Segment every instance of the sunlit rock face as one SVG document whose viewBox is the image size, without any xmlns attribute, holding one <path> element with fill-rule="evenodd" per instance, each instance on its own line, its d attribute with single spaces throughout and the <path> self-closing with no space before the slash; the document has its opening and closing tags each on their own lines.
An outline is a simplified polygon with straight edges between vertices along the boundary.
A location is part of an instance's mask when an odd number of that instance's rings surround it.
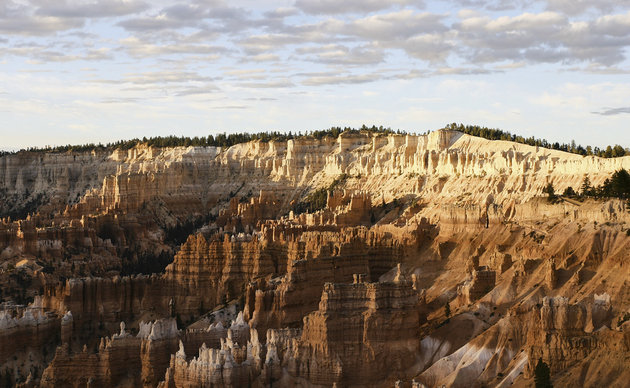
<svg viewBox="0 0 630 388">
<path fill-rule="evenodd" d="M 400 280 L 394 283 L 366 283 L 360 280 L 351 284 L 340 284 L 326 283 L 318 310 L 305 317 L 303 332 L 296 357 L 298 365 L 296 372 L 315 384 L 328 385 L 335 383 L 345 385 L 368 385 L 375 381 L 384 381 L 394 372 L 402 373 L 415 363 L 415 354 L 419 346 L 418 330 L 419 326 L 418 295 L 409 282 Z"/>
<path fill-rule="evenodd" d="M 223 149 L 215 147 L 134 148 L 125 151 L 62 154 L 24 153 L 0 157 L 0 364 L 0 381 L 27 386 L 264 387 L 269 386 L 338 387 L 531 386 L 538 360 L 548 364 L 554 386 L 625 387 L 630 377 L 630 279 L 628 270 L 630 213 L 626 201 L 565 198 L 550 203 L 541 192 L 551 182 L 558 193 L 570 186 L 578 190 L 586 176 L 597 186 L 620 168 L 630 169 L 630 157 L 607 159 L 587 157 L 502 141 L 491 141 L 444 130 L 421 136 L 343 134 L 338 138 L 302 138 L 281 142 L 250 142 Z"/>
</svg>

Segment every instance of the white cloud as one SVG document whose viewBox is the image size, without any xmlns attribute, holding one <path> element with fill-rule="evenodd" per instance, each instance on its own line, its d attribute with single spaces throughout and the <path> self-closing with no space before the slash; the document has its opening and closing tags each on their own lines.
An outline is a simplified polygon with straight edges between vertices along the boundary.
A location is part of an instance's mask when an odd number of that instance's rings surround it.
<svg viewBox="0 0 630 388">
<path fill-rule="evenodd" d="M 547 8 L 553 10 L 563 12 L 570 15 L 577 15 L 592 9 L 601 12 L 610 12 L 616 9 L 629 6 L 630 5 L 630 1 L 626 0 L 599 0 L 595 1 L 587 0 L 546 0 Z"/>
<path fill-rule="evenodd" d="M 570 21 L 568 17 L 557 12 L 543 12 L 538 14 L 526 13 L 511 17 L 503 16 L 493 19 L 488 16 L 472 16 L 464 19 L 455 27 L 458 31 L 458 38 L 463 44 L 461 50 L 467 58 L 473 62 L 498 62 L 506 60 L 517 62 L 545 63 L 594 62 L 609 65 L 619 63 L 625 59 L 625 49 L 630 43 L 630 29 L 624 28 L 628 20 L 623 16 L 619 15 L 604 17 L 589 21 Z"/>
<path fill-rule="evenodd" d="M 384 14 L 375 15 L 353 21 L 346 26 L 342 31 L 343 33 L 381 42 L 386 41 L 400 39 L 406 39 L 419 34 L 439 32 L 447 31 L 447 27 L 442 23 L 443 15 L 428 13 L 417 13 L 411 10 L 403 10 Z"/>
<path fill-rule="evenodd" d="M 444 108 L 448 100 L 442 80 L 474 82 L 450 88 L 452 94 L 474 95 L 474 99 L 460 99 L 462 117 L 471 117 L 487 108 L 492 118 L 507 123 L 517 109 L 523 118 L 537 116 L 527 106 L 560 115 L 548 114 L 547 121 L 572 114 L 618 123 L 625 119 L 630 90 L 612 87 L 630 73 L 630 0 L 575 1 L 561 0 L 489 0 L 452 0 L 445 6 L 443 2 L 403 0 L 296 1 L 152 0 L 0 0 L 0 60 L 8 78 L 28 74 L 34 77 L 21 78 L 19 89 L 14 83 L 0 83 L 3 92 L 2 122 L 9 122 L 7 108 L 20 106 L 16 113 L 25 123 L 29 104 L 48 107 L 39 113 L 66 128 L 73 113 L 90 119 L 92 111 L 122 114 L 126 110 L 138 120 L 126 121 L 127 127 L 167 126 L 155 116 L 180 125 L 183 115 L 173 109 L 196 112 L 189 123 L 206 127 L 209 122 L 241 128 L 234 120 L 250 120 L 233 107 L 247 107 L 261 119 L 250 123 L 268 123 L 276 128 L 280 119 L 271 117 L 272 112 L 289 121 L 289 116 L 301 117 L 302 106 L 334 108 L 336 118 L 375 109 L 384 114 L 402 111 L 392 96 L 405 98 L 437 95 L 445 100 L 431 100 L 440 114 L 458 113 L 458 108 Z M 583 77 L 593 84 L 607 83 L 607 88 L 617 90 L 615 98 L 610 91 L 548 87 L 572 80 L 578 85 Z M 523 89 L 539 87 L 541 91 L 527 92 L 511 105 L 503 100 L 513 96 L 503 88 L 503 80 L 510 80 Z M 262 101 L 266 98 L 279 99 L 272 110 L 258 111 L 256 104 L 241 104 L 245 101 Z M 221 102 L 208 120 L 209 100 Z M 314 107 L 310 112 L 315 123 L 325 123 Z M 352 104 L 374 104 L 357 110 Z M 519 80 L 522 75 L 530 75 L 527 82 Z M 500 112 L 497 103 L 501 103 L 507 113 Z M 547 80 L 536 85 L 538 76 Z M 398 90 L 407 85 L 406 95 Z M 475 82 L 492 84 L 487 88 Z"/>
<path fill-rule="evenodd" d="M 137 13 L 145 10 L 149 7 L 148 4 L 142 1 L 128 0 L 124 1 L 120 0 L 105 0 L 91 1 L 87 2 L 62 0 L 62 1 L 51 2 L 47 1 L 42 3 L 43 5 L 36 10 L 35 15 L 50 16 L 64 18 L 96 18 L 122 16 Z"/>
<path fill-rule="evenodd" d="M 420 8 L 424 8 L 424 2 L 417 0 L 345 0 L 341 1 L 335 0 L 296 0 L 296 7 L 307 13 L 314 14 L 333 14 L 356 13 L 367 13 L 391 8 L 395 6 L 400 6 L 411 5 Z"/>
<path fill-rule="evenodd" d="M 303 85 L 315 86 L 328 85 L 355 84 L 366 83 L 381 79 L 380 75 L 368 74 L 351 74 L 329 73 L 327 74 L 315 75 L 305 78 L 302 82 Z"/>
<path fill-rule="evenodd" d="M 331 64 L 354 65 L 360 65 L 377 64 L 383 62 L 384 58 L 384 54 L 382 50 L 369 45 L 354 47 L 349 47 L 339 44 L 328 44 L 319 46 L 309 46 L 297 48 L 296 53 L 304 55 L 305 60 L 316 62 Z"/>
</svg>

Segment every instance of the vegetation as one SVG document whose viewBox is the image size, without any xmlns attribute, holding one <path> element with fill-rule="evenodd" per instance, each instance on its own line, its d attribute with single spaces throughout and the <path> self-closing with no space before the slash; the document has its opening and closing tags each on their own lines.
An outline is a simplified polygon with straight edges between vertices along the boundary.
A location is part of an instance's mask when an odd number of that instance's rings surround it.
<svg viewBox="0 0 630 388">
<path fill-rule="evenodd" d="M 585 176 L 581 185 L 579 191 L 575 191 L 571 186 L 567 187 L 562 194 L 562 197 L 571 198 L 581 200 L 588 197 L 599 199 L 616 198 L 628 201 L 626 206 L 630 207 L 630 174 L 626 169 L 621 169 L 616 171 L 599 186 L 593 186 L 589 177 Z M 543 189 L 543 193 L 547 195 L 548 200 L 553 203 L 557 201 L 559 197 L 555 192 L 554 186 L 550 183 Z M 630 235 L 630 228 L 627 233 Z"/>
<path fill-rule="evenodd" d="M 399 130 L 395 131 L 390 128 L 378 127 L 374 126 L 370 127 L 364 125 L 358 129 L 347 127 L 331 127 L 330 129 L 310 131 L 303 134 L 301 132 L 294 134 L 290 132 L 286 133 L 275 131 L 252 133 L 236 133 L 228 134 L 224 133 L 199 137 L 169 136 L 146 137 L 101 144 L 90 143 L 81 145 L 68 145 L 42 148 L 32 147 L 21 151 L 45 153 L 84 152 L 99 151 L 111 151 L 116 149 L 127 150 L 139 145 L 145 145 L 160 148 L 182 146 L 203 146 L 228 147 L 238 144 L 256 140 L 264 142 L 275 141 L 284 141 L 303 137 L 321 139 L 325 137 L 337 137 L 342 133 L 356 133 L 365 132 L 383 134 L 404 134 Z M 0 156 L 12 154 L 16 152 L 1 151 Z"/>
<path fill-rule="evenodd" d="M 292 139 L 305 137 L 319 139 L 330 137 L 336 138 L 343 133 L 356 133 L 367 132 L 377 134 L 406 134 L 407 132 L 399 130 L 394 131 L 390 128 L 364 125 L 358 129 L 349 127 L 332 127 L 328 129 L 294 133 L 288 132 L 271 131 L 255 133 L 234 133 L 230 134 L 222 133 L 214 135 L 189 137 L 181 136 L 164 136 L 136 138 L 129 140 L 121 140 L 105 144 L 90 143 L 81 145 L 48 146 L 43 148 L 33 147 L 21 150 L 30 152 L 49 153 L 81 152 L 123 150 L 130 149 L 138 145 L 145 145 L 160 148 L 165 147 L 188 146 L 205 146 L 228 147 L 238 144 L 256 140 L 264 142 L 273 141 L 286 141 Z M 504 140 L 584 155 L 593 155 L 606 158 L 611 158 L 630 155 L 630 150 L 619 145 L 609 146 L 603 149 L 596 147 L 577 145 L 574 140 L 569 144 L 551 143 L 546 140 L 532 137 L 527 138 L 512 134 L 506 131 L 473 125 L 466 125 L 453 123 L 448 125 L 444 128 L 492 140 Z M 17 153 L 9 151 L 0 151 L 0 156 Z"/>
<path fill-rule="evenodd" d="M 592 188 L 590 180 L 588 176 L 585 176 L 580 190 L 582 196 L 588 196 L 592 195 Z"/>
<path fill-rule="evenodd" d="M 10 368 L 5 368 L 4 372 L 0 372 L 0 386 L 7 387 L 13 387 L 14 385 L 14 381 L 13 370 L 9 369 Z"/>
<path fill-rule="evenodd" d="M 546 140 L 532 137 L 526 138 L 509 133 L 509 132 L 498 129 L 492 129 L 475 125 L 466 125 L 453 123 L 446 126 L 447 129 L 459 131 L 474 136 L 476 136 L 491 140 L 501 140 L 510 141 L 535 146 L 588 156 L 592 155 L 607 158 L 622 157 L 620 156 L 630 155 L 630 149 L 625 149 L 620 145 L 608 146 L 604 149 L 589 146 L 585 147 L 578 145 L 573 141 L 569 144 L 551 143 Z"/>
<path fill-rule="evenodd" d="M 551 383 L 550 370 L 549 366 L 540 358 L 539 358 L 538 362 L 535 368 L 534 375 L 535 373 L 534 379 L 536 388 L 553 388 Z"/>
<path fill-rule="evenodd" d="M 174 256 L 170 250 L 163 250 L 159 252 L 149 251 L 143 250 L 139 244 L 134 244 L 129 247 L 124 249 L 120 254 L 122 261 L 121 275 L 130 275 L 160 273 L 164 272 L 167 265 L 173 262 Z M 175 252 L 179 246 L 185 242 L 187 238 L 203 225 L 216 218 L 210 215 L 206 215 L 193 218 L 182 221 L 173 226 L 162 225 L 165 234 L 164 238 L 164 242 L 173 247 Z M 117 231 L 112 229 L 106 237 L 115 241 Z M 129 242 L 135 239 L 131 236 L 126 236 Z"/>
<path fill-rule="evenodd" d="M 4 217 L 8 217 L 14 220 L 27 218 L 28 214 L 35 213 L 38 208 L 46 202 L 49 199 L 42 193 L 32 196 L 29 194 L 28 189 L 24 195 L 25 202 L 21 204 L 15 195 L 9 196 L 0 191 L 0 196 L 4 195 L 5 203 L 15 203 L 14 207 L 9 209 L 1 215 Z"/>
<path fill-rule="evenodd" d="M 543 193 L 547 194 L 549 203 L 550 202 L 555 202 L 557 198 L 554 187 L 553 187 L 552 183 L 548 183 L 544 190 L 543 189 Z"/>
<path fill-rule="evenodd" d="M 321 188 L 310 194 L 302 201 L 295 205 L 293 211 L 297 214 L 307 212 L 312 213 L 318 211 L 322 209 L 326 206 L 327 200 L 328 192 L 332 192 L 336 188 L 344 183 L 348 177 L 346 173 L 340 175 L 326 188 Z"/>
<path fill-rule="evenodd" d="M 158 254 L 146 251 L 144 252 L 140 251 L 138 247 L 133 247 L 136 249 L 127 249 L 121 253 L 122 263 L 122 267 L 120 272 L 121 276 L 144 274 L 160 273 L 164 272 L 166 266 L 173 261 L 173 255 L 171 252 L 164 250 Z"/>
<path fill-rule="evenodd" d="M 626 169 L 621 169 L 614 172 L 611 177 L 606 179 L 602 184 L 596 187 L 593 187 L 587 175 L 584 179 L 581 188 L 580 196 L 583 197 L 608 198 L 616 198 L 630 200 L 630 174 Z"/>
</svg>

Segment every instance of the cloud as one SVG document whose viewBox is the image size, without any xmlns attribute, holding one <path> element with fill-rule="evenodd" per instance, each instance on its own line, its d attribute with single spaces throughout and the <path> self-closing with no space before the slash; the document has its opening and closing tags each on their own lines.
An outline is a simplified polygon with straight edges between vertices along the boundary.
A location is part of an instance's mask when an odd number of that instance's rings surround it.
<svg viewBox="0 0 630 388">
<path fill-rule="evenodd" d="M 451 53 L 455 45 L 455 44 L 448 39 L 446 35 L 436 34 L 427 34 L 415 37 L 409 39 L 403 43 L 402 47 L 410 56 L 433 63 L 437 63 L 444 62 Z"/>
<path fill-rule="evenodd" d="M 242 61 L 245 62 L 260 62 L 279 61 L 280 59 L 281 58 L 277 55 L 271 54 L 258 54 L 256 55 L 244 57 Z"/>
<path fill-rule="evenodd" d="M 264 69 L 259 68 L 257 69 L 232 69 L 224 72 L 225 75 L 237 77 L 241 79 L 247 79 L 256 78 L 258 79 L 266 77 L 265 73 L 268 72 Z"/>
<path fill-rule="evenodd" d="M 626 0 L 599 0 L 595 1 L 589 0 L 546 0 L 547 6 L 548 9 L 562 12 L 569 15 L 579 15 L 591 9 L 601 12 L 609 12 L 622 7 L 626 7 L 630 5 L 630 1 Z"/>
<path fill-rule="evenodd" d="M 304 12 L 310 14 L 329 14 L 362 13 L 367 13 L 390 8 L 394 6 L 401 6 L 410 5 L 421 9 L 425 6 L 423 1 L 405 0 L 346 0 L 342 1 L 334 0 L 297 0 L 295 6 Z"/>
<path fill-rule="evenodd" d="M 607 35 L 615 37 L 623 37 L 627 38 L 630 34 L 630 11 L 625 14 L 605 15 L 598 18 L 596 20 L 593 24 L 593 32 Z M 627 39 L 624 43 L 628 43 Z"/>
<path fill-rule="evenodd" d="M 19 14 L 0 18 L 0 33 L 11 35 L 44 36 L 71 29 L 83 27 L 85 21 L 78 19 L 67 19 L 54 17 L 27 15 L 29 14 Z"/>
<path fill-rule="evenodd" d="M 510 72 L 540 64 L 551 64 L 550 68 L 569 73 L 628 74 L 627 54 L 630 43 L 630 0 L 591 2 L 579 0 L 535 0 L 533 5 L 525 0 L 451 0 L 447 14 L 445 6 L 411 0 L 319 0 L 243 3 L 218 0 L 56 0 L 6 0 L 0 4 L 0 40 L 3 46 L 0 59 L 11 61 L 23 56 L 37 70 L 56 72 L 70 67 L 52 64 L 79 61 L 91 61 L 92 74 L 83 74 L 91 85 L 99 84 L 128 94 L 113 102 L 131 102 L 125 99 L 205 95 L 224 91 L 248 89 L 255 95 L 269 89 L 294 88 L 298 90 L 330 85 L 349 85 L 383 81 L 423 79 L 433 77 L 452 78 Z M 619 100 L 599 102 L 611 106 L 624 105 Z M 106 67 L 97 65 L 108 60 Z"/>
<path fill-rule="evenodd" d="M 403 10 L 384 14 L 375 15 L 355 20 L 343 28 L 341 32 L 347 35 L 352 35 L 367 39 L 376 40 L 380 42 L 398 39 L 407 39 L 419 34 L 439 32 L 444 32 L 448 28 L 442 23 L 443 15 L 428 13 L 418 13 L 411 10 Z"/>
<path fill-rule="evenodd" d="M 119 22 L 118 25 L 129 31 L 145 31 L 165 29 L 171 29 L 187 27 L 193 27 L 197 26 L 198 21 L 194 20 L 184 20 L 167 18 L 164 14 L 160 14 L 153 17 L 146 17 L 129 19 Z"/>
<path fill-rule="evenodd" d="M 58 49 L 50 49 L 45 46 L 34 44 L 25 44 L 7 48 L 0 53 L 0 57 L 5 56 L 18 56 L 30 58 L 30 63 L 51 63 L 79 61 L 101 61 L 114 58 L 107 47 L 102 48 L 79 50 L 81 52 L 76 54 Z"/>
<path fill-rule="evenodd" d="M 498 73 L 503 71 L 497 70 L 491 70 L 483 68 L 473 68 L 451 67 L 442 67 L 444 68 L 439 68 L 435 70 L 434 75 L 478 75 Z"/>
<path fill-rule="evenodd" d="M 450 0 L 456 6 L 499 12 L 511 10 L 518 10 L 533 6 L 540 7 L 545 10 L 561 12 L 561 13 L 572 16 L 583 14 L 588 11 L 592 11 L 601 13 L 610 12 L 626 7 L 630 4 L 630 0 L 598 0 L 596 1 L 588 0 L 494 0 Z"/>
<path fill-rule="evenodd" d="M 158 71 L 135 73 L 127 73 L 120 79 L 92 79 L 88 82 L 106 84 L 112 84 L 157 85 L 175 84 L 198 83 L 203 83 L 207 89 L 208 88 L 207 83 L 216 80 L 212 77 L 204 76 L 192 71 Z"/>
<path fill-rule="evenodd" d="M 298 9 L 293 7 L 284 7 L 280 8 L 277 8 L 274 10 L 263 13 L 265 17 L 271 19 L 280 19 L 296 15 L 299 13 Z"/>
<path fill-rule="evenodd" d="M 144 32 L 190 28 L 220 32 L 231 33 L 252 28 L 264 23 L 278 24 L 280 19 L 265 19 L 253 20 L 249 18 L 251 13 L 248 9 L 226 6 L 221 3 L 206 3 L 197 1 L 197 2 L 175 4 L 158 10 L 154 10 L 148 15 L 128 19 L 118 22 L 117 25 L 129 31 L 136 32 Z"/>
<path fill-rule="evenodd" d="M 296 45 L 308 43 L 319 43 L 330 42 L 330 36 L 325 32 L 326 28 L 318 29 L 308 25 L 299 29 L 299 31 L 271 33 L 252 35 L 238 41 L 239 46 L 245 50 L 246 54 L 253 55 L 272 52 L 279 50 L 289 45 Z"/>
<path fill-rule="evenodd" d="M 303 0 L 274 9 L 264 2 L 260 7 L 247 9 L 219 0 L 181 2 L 133 0 L 86 0 L 78 3 L 71 0 L 52 2 L 41 0 L 25 3 L 10 0 L 0 7 L 0 31 L 7 30 L 14 34 L 51 36 L 56 32 L 70 30 L 63 36 L 79 40 L 82 33 L 86 36 L 85 42 L 98 45 L 107 38 L 84 27 L 86 17 L 112 17 L 111 24 L 124 28 L 129 34 L 118 39 L 119 47 L 112 47 L 104 60 L 123 54 L 135 59 L 159 58 L 185 66 L 204 61 L 231 61 L 237 67 L 254 61 L 259 63 L 289 61 L 299 67 L 307 63 L 329 66 L 346 66 L 361 67 L 386 64 L 391 59 L 413 68 L 419 59 L 434 68 L 483 68 L 485 64 L 497 64 L 507 71 L 513 63 L 521 67 L 539 63 L 554 64 L 575 69 L 598 63 L 602 72 L 624 62 L 630 41 L 630 12 L 617 14 L 593 14 L 595 8 L 601 12 L 618 8 L 607 0 L 594 8 L 579 0 L 574 7 L 591 12 L 575 19 L 566 2 L 538 0 L 536 4 L 544 12 L 511 12 L 508 17 L 495 10 L 503 7 L 515 10 L 533 7 L 522 0 L 481 2 L 476 0 L 452 0 L 458 7 L 469 6 L 475 9 L 462 9 L 452 15 L 419 10 L 424 3 L 410 0 L 325 1 Z M 97 58 L 96 53 L 85 53 L 92 48 L 75 41 L 72 50 L 53 45 L 39 53 L 42 61 L 68 61 Z M 32 52 L 13 50 L 13 56 L 22 53 L 37 61 Z M 67 59 L 62 59 L 60 54 L 67 51 Z"/>
<path fill-rule="evenodd" d="M 200 95 L 211 94 L 215 93 L 220 90 L 219 88 L 213 85 L 209 85 L 211 86 L 196 87 L 192 87 L 183 89 L 176 92 L 175 95 L 179 97 L 183 96 Z"/>
<path fill-rule="evenodd" d="M 630 114 L 630 107 L 620 107 L 616 108 L 603 108 L 603 110 L 599 112 L 590 112 L 598 115 L 609 116 L 621 114 Z"/>
<path fill-rule="evenodd" d="M 219 106 L 209 107 L 209 109 L 220 110 L 235 110 L 250 109 L 250 107 L 245 105 L 225 105 L 223 106 Z"/>
<path fill-rule="evenodd" d="M 263 88 L 273 88 L 271 89 L 280 88 L 284 88 L 295 87 L 294 83 L 287 79 L 283 79 L 281 80 L 270 80 L 266 82 L 242 82 L 237 84 L 237 86 L 256 89 Z"/>
<path fill-rule="evenodd" d="M 173 55 L 199 54 L 216 55 L 217 57 L 229 53 L 230 49 L 222 46 L 194 43 L 189 43 L 182 39 L 167 43 L 159 44 L 150 43 L 137 37 L 129 37 L 120 41 L 121 45 L 119 49 L 136 58 L 153 58 L 162 56 Z"/>
<path fill-rule="evenodd" d="M 327 73 L 309 76 L 302 81 L 302 85 L 313 86 L 330 85 L 353 84 L 358 84 L 372 82 L 381 78 L 380 76 L 372 74 L 340 74 L 330 72 L 332 73 Z"/>
<path fill-rule="evenodd" d="M 140 99 L 131 97 L 127 97 L 123 98 L 117 97 L 119 98 L 112 98 L 102 99 L 100 102 L 104 104 L 123 104 L 136 103 L 140 101 Z"/>
<path fill-rule="evenodd" d="M 253 98 L 245 98 L 245 100 L 250 101 L 276 101 L 279 99 L 275 98 L 267 97 L 256 98 L 252 97 Z"/>
<path fill-rule="evenodd" d="M 129 1 L 113 0 L 105 0 L 79 3 L 65 0 L 56 2 L 44 1 L 32 1 L 20 2 L 12 0 L 4 0 L 0 6 L 0 32 L 7 34 L 20 35 L 43 36 L 62 31 L 80 28 L 85 25 L 85 19 L 91 18 L 114 17 L 137 13 L 148 8 L 146 3 L 134 0 Z"/>
<path fill-rule="evenodd" d="M 475 16 L 465 17 L 453 26 L 457 33 L 457 38 L 461 43 L 459 52 L 473 63 L 482 63 L 506 61 L 534 63 L 559 63 L 592 62 L 609 65 L 619 63 L 625 59 L 625 49 L 630 43 L 630 30 L 624 26 L 630 21 L 623 16 L 603 17 L 589 21 L 572 21 L 565 15 L 555 12 L 546 11 L 541 13 L 524 13 L 513 17 L 503 16 L 494 19 L 487 16 Z"/>
<path fill-rule="evenodd" d="M 36 15 L 57 17 L 64 18 L 97 18 L 121 16 L 137 13 L 148 9 L 148 4 L 142 1 L 129 0 L 125 1 L 117 0 L 102 0 L 85 3 L 70 2 L 66 0 L 58 2 L 44 2 L 43 6 L 37 9 Z"/>
<path fill-rule="evenodd" d="M 327 44 L 329 45 L 298 47 L 295 53 L 304 55 L 304 59 L 308 61 L 328 64 L 351 65 L 360 65 L 377 64 L 384 61 L 384 55 L 383 50 L 367 45 L 355 47 L 348 47 L 344 45 L 336 44 Z"/>
</svg>

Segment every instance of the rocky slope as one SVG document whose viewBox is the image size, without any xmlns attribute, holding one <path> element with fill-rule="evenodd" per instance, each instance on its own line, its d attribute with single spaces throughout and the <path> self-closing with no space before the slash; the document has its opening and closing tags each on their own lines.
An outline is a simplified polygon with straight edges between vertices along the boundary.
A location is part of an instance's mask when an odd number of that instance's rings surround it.
<svg viewBox="0 0 630 388">
<path fill-rule="evenodd" d="M 630 169 L 630 158 L 598 159 L 507 142 L 480 139 L 452 131 L 437 131 L 424 136 L 343 134 L 337 139 L 297 139 L 286 142 L 251 142 L 227 148 L 138 148 L 110 153 L 23 153 L 0 157 L 0 278 L 4 303 L 0 315 L 0 385 L 196 387 L 278 386 L 530 386 L 539 359 L 549 365 L 554 386 L 624 386 L 630 354 L 630 216 L 626 203 L 618 200 L 562 199 L 552 204 L 541 195 L 548 182 L 561 192 L 570 185 L 577 190 L 586 176 L 596 186 L 620 168 Z M 332 185 L 323 210 L 299 212 L 312 193 Z"/>
</svg>

